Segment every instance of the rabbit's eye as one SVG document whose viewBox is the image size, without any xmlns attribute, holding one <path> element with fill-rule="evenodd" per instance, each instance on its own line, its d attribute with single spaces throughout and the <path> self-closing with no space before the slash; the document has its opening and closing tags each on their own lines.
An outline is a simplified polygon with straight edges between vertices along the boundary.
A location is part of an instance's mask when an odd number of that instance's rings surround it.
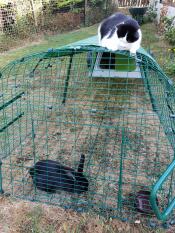
<svg viewBox="0 0 175 233">
<path fill-rule="evenodd" d="M 70 172 L 67 172 L 67 176 L 68 176 L 73 179 L 76 180 L 74 174 L 73 176 L 72 172 L 68 171 Z"/>
</svg>

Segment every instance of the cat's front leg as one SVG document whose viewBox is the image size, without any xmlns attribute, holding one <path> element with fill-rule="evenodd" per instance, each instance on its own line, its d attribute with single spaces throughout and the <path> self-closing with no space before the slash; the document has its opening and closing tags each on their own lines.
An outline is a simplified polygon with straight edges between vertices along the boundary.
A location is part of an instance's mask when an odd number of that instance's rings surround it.
<svg viewBox="0 0 175 233">
<path fill-rule="evenodd" d="M 115 51 L 119 49 L 119 43 L 116 39 L 116 38 L 113 37 L 109 39 L 107 38 L 103 38 L 101 42 L 101 46 L 106 48 L 112 51 Z"/>
<path fill-rule="evenodd" d="M 130 50 L 130 55 L 135 56 L 136 56 L 136 53 L 139 48 L 140 48 L 140 43 L 141 42 L 137 41 L 135 42 L 134 42 L 131 46 L 129 50 Z"/>
<path fill-rule="evenodd" d="M 131 48 L 130 51 L 130 55 L 132 56 L 136 56 L 136 53 L 137 49 L 133 48 Z"/>
</svg>

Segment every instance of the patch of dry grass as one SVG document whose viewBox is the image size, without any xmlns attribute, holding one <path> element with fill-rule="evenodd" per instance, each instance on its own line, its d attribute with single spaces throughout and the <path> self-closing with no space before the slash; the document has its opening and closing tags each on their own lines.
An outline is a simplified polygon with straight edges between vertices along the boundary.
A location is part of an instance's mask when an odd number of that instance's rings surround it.
<svg viewBox="0 0 175 233">
<path fill-rule="evenodd" d="M 151 229 L 141 224 L 130 224 L 126 222 L 122 222 L 116 219 L 112 220 L 106 220 L 103 218 L 96 215 L 95 217 L 92 213 L 86 214 L 85 213 L 81 214 L 71 211 L 66 211 L 62 209 L 57 207 L 53 207 L 43 204 L 39 204 L 23 201 L 13 200 L 9 198 L 1 197 L 0 200 L 0 232 L 3 233 L 93 233 L 145 233 L 173 233 L 175 229 L 164 230 L 160 228 L 158 229 Z"/>
</svg>

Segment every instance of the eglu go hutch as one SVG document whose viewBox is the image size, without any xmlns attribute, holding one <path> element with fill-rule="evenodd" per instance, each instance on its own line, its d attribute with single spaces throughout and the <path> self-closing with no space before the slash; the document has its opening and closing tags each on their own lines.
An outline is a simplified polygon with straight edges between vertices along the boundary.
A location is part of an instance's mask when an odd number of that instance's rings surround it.
<svg viewBox="0 0 175 233">
<path fill-rule="evenodd" d="M 16 197 L 34 201 L 38 201 L 75 209 L 79 211 L 90 210 L 106 216 L 132 220 L 140 214 L 149 215 L 155 214 L 158 219 L 165 220 L 172 215 L 175 204 L 175 181 L 174 172 L 175 162 L 174 158 L 175 144 L 175 91 L 172 83 L 156 62 L 145 50 L 141 49 L 137 52 L 136 58 L 131 57 L 127 51 L 120 51 L 112 52 L 98 46 L 96 37 L 92 37 L 55 50 L 51 49 L 46 52 L 31 55 L 12 62 L 2 69 L 0 75 L 0 143 L 1 169 L 0 184 L 1 190 Z M 80 195 L 67 193 L 60 190 L 55 194 L 50 194 L 41 191 L 34 187 L 28 171 L 40 159 L 51 159 L 76 169 L 82 152 L 85 156 L 85 164 L 84 173 L 89 181 L 89 191 Z M 136 207 L 135 198 L 140 190 L 145 190 L 150 193 L 149 197 L 152 213 L 139 213 Z"/>
</svg>

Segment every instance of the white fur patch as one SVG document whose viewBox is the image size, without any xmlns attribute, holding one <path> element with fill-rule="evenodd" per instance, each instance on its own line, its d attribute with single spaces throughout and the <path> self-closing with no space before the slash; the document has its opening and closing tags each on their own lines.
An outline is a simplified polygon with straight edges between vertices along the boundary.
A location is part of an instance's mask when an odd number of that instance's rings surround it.
<svg viewBox="0 0 175 233">
<path fill-rule="evenodd" d="M 117 33 L 117 27 L 116 30 L 112 36 L 113 37 L 108 38 L 109 34 L 110 36 L 110 30 L 109 32 L 101 41 L 101 37 L 100 30 L 101 24 L 98 29 L 98 31 L 99 45 L 113 51 L 120 50 L 129 50 L 131 54 L 132 52 L 134 55 L 139 48 L 140 48 L 142 37 L 142 33 L 140 29 L 138 29 L 139 37 L 140 38 L 136 41 L 132 43 L 128 43 L 126 40 L 126 36 L 122 38 L 118 38 Z"/>
</svg>

